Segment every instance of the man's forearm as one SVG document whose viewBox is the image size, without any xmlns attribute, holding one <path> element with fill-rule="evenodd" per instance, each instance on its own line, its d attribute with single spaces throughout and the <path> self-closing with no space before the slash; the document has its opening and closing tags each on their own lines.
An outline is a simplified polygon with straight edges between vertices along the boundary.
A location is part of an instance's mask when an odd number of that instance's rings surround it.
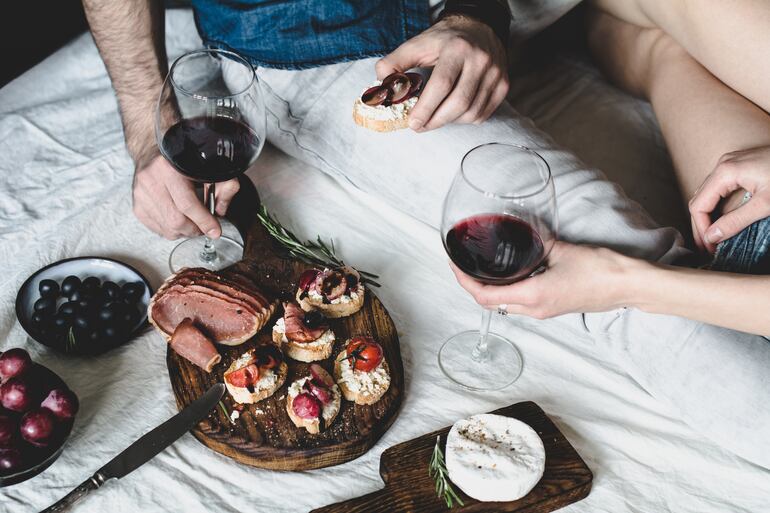
<svg viewBox="0 0 770 513">
<path fill-rule="evenodd" d="M 128 151 L 138 166 L 148 161 L 157 151 L 154 133 L 154 119 L 156 103 L 167 69 L 167 62 L 165 50 L 164 11 L 163 2 L 158 0 L 82 0 L 94 39 L 106 66 L 118 98 Z"/>
</svg>

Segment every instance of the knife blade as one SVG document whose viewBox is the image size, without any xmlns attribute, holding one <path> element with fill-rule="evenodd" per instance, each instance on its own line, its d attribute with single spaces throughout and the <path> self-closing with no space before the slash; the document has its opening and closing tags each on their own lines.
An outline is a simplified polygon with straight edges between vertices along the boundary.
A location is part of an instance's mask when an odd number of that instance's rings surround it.
<svg viewBox="0 0 770 513">
<path fill-rule="evenodd" d="M 144 435 L 115 457 L 79 486 L 56 503 L 46 509 L 41 513 L 51 513 L 64 511 L 91 491 L 99 488 L 109 480 L 122 478 L 157 455 L 191 429 L 201 420 L 206 417 L 221 399 L 225 390 L 224 383 L 217 383 L 197 399 L 180 412 Z"/>
</svg>

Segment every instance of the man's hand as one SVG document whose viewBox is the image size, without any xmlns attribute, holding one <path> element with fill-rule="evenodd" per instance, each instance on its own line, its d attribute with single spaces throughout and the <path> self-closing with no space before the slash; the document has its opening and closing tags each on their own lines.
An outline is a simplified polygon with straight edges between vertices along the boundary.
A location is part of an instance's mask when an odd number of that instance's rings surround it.
<svg viewBox="0 0 770 513">
<path fill-rule="evenodd" d="M 213 238 L 221 236 L 221 229 L 217 220 L 202 203 L 196 194 L 193 182 L 182 176 L 162 155 L 157 155 L 146 165 L 136 169 L 133 186 L 133 210 L 138 219 L 151 230 L 170 240 L 198 235 L 204 233 Z M 240 187 L 237 178 L 216 185 L 216 214 L 224 215 L 231 200 Z"/>
<path fill-rule="evenodd" d="M 695 242 L 700 247 L 714 252 L 717 244 L 735 235 L 753 223 L 770 215 L 770 147 L 762 147 L 742 151 L 732 152 L 724 155 L 714 170 L 695 193 L 689 204 Z M 752 196 L 749 201 L 735 209 L 724 214 L 712 223 L 711 215 L 724 198 L 728 198 L 734 191 L 748 191 Z"/>
<path fill-rule="evenodd" d="M 381 79 L 396 71 L 404 71 L 416 67 L 434 67 L 432 74 L 410 115 L 409 126 L 416 131 L 431 130 L 453 122 L 479 124 L 490 116 L 505 98 L 509 87 L 507 72 L 506 54 L 502 44 L 490 27 L 476 20 L 458 15 L 449 15 L 421 34 L 407 41 L 376 63 L 377 77 Z"/>
</svg>

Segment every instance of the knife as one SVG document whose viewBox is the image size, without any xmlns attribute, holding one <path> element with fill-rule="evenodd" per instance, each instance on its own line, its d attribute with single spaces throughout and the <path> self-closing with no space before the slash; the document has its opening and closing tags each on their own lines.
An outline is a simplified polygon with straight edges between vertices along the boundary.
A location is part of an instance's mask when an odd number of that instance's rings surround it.
<svg viewBox="0 0 770 513">
<path fill-rule="evenodd" d="M 221 399 L 225 390 L 224 383 L 218 383 L 180 412 L 141 437 L 100 469 L 88 479 L 60 500 L 40 513 L 51 513 L 64 511 L 90 492 L 99 488 L 111 479 L 122 478 L 157 455 L 191 429 L 201 420 L 206 417 Z"/>
</svg>

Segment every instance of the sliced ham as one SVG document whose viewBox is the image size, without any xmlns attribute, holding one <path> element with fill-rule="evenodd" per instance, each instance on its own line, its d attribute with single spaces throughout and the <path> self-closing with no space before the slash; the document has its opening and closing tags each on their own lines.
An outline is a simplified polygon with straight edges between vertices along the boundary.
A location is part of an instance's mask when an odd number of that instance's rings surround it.
<svg viewBox="0 0 770 513">
<path fill-rule="evenodd" d="M 171 337 L 177 327 L 185 318 L 189 318 L 216 343 L 228 345 L 237 345 L 253 337 L 272 317 L 276 304 L 257 291 L 221 277 L 216 273 L 204 269 L 187 268 L 168 278 L 152 298 L 148 310 L 148 319 L 167 339 Z"/>
<path fill-rule="evenodd" d="M 284 304 L 284 312 L 285 334 L 288 339 L 297 342 L 310 342 L 319 338 L 329 327 L 324 325 L 315 328 L 310 328 L 304 324 L 305 312 L 295 302 L 288 302 Z"/>
<path fill-rule="evenodd" d="M 221 361 L 221 357 L 210 339 L 200 330 L 196 327 L 191 318 L 184 318 L 177 326 L 173 333 L 169 342 L 172 349 L 181 356 L 203 369 L 207 372 L 211 372 L 212 368 Z"/>
</svg>

